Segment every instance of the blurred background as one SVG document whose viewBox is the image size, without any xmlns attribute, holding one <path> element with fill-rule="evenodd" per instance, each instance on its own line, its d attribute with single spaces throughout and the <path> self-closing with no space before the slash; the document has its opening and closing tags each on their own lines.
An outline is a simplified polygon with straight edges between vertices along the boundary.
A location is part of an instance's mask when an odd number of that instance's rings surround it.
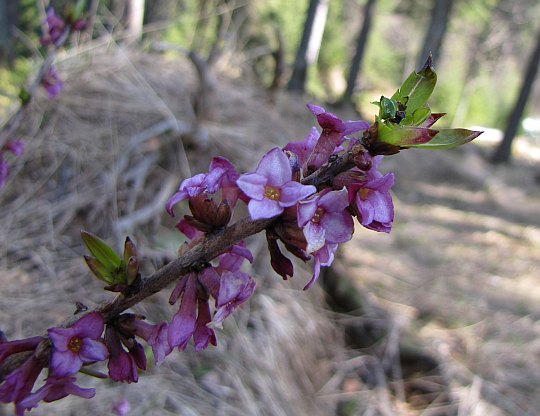
<svg viewBox="0 0 540 416">
<path fill-rule="evenodd" d="M 313 290 L 301 291 L 311 275 L 311 265 L 297 264 L 294 280 L 285 283 L 269 270 L 263 239 L 253 238 L 248 242 L 257 259 L 250 272 L 258 282 L 257 294 L 218 332 L 218 346 L 203 352 L 176 352 L 159 368 L 150 368 L 136 385 L 117 385 L 81 378 L 81 385 L 98 387 L 96 400 L 70 398 L 37 408 L 33 414 L 113 414 L 115 404 L 128 402 L 131 414 L 230 415 L 538 415 L 540 399 L 540 82 L 535 83 L 540 59 L 540 3 L 536 0 L 190 0 L 88 0 L 85 4 L 88 25 L 56 53 L 55 66 L 65 88 L 51 101 L 39 90 L 13 136 L 25 141 L 25 154 L 10 161 L 10 175 L 0 195 L 0 328 L 11 340 L 35 335 L 73 313 L 75 300 L 91 307 L 109 298 L 85 268 L 79 230 L 86 229 L 119 246 L 127 234 L 134 238 L 144 258 L 145 275 L 173 259 L 182 239 L 163 207 L 183 178 L 206 171 L 212 155 L 229 157 L 241 172 L 252 169 L 267 149 L 304 138 L 315 121 L 304 105 L 312 101 L 346 120 L 362 118 L 372 122 L 380 95 L 390 96 L 412 70 L 421 68 L 430 52 L 439 80 L 429 104 L 433 112 L 445 112 L 441 127 L 468 127 L 486 132 L 472 143 L 450 151 L 408 150 L 384 159 L 381 170 L 396 172 L 393 198 L 397 212 L 392 233 L 386 236 L 356 227 L 356 233 Z M 38 42 L 48 2 L 37 0 L 0 0 L 0 114 L 3 130 L 19 106 L 19 89 L 31 81 L 48 52 Z M 175 310 L 167 304 L 168 293 L 161 293 L 134 308 L 156 322 L 171 317 Z M 0 405 L 0 415 L 11 414 L 12 407 Z M 50 2 L 60 12 L 66 1 Z"/>
</svg>

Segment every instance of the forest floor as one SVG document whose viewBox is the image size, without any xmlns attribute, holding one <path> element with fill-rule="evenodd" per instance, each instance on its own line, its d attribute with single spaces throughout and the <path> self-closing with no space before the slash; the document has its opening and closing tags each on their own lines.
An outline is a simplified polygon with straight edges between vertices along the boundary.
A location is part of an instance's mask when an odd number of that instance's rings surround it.
<svg viewBox="0 0 540 416">
<path fill-rule="evenodd" d="M 479 141 L 451 151 L 405 151 L 384 160 L 380 170 L 396 172 L 396 183 L 393 192 L 396 214 L 393 229 L 389 235 L 372 232 L 357 225 L 354 240 L 344 245 L 333 269 L 351 280 L 367 302 L 361 315 L 330 312 L 319 286 L 306 293 L 300 290 L 309 277 L 309 270 L 299 270 L 292 282 L 282 282 L 269 272 L 261 239 L 249 242 L 258 256 L 254 272 L 258 281 L 257 295 L 218 333 L 219 346 L 197 354 L 191 350 L 171 356 L 161 368 L 148 370 L 136 386 L 97 385 L 99 401 L 71 399 L 39 407 L 34 414 L 105 414 L 115 400 L 128 399 L 134 415 L 164 414 L 349 415 L 537 415 L 540 407 L 540 222 L 539 149 L 520 139 L 511 166 L 493 166 L 485 162 L 493 145 Z M 59 67 L 67 85 L 53 104 L 39 98 L 34 105 L 34 117 L 20 130 L 23 138 L 32 138 L 24 157 L 14 169 L 15 177 L 1 194 L 0 328 L 11 338 L 33 336 L 73 312 L 73 298 L 91 307 L 106 298 L 82 266 L 78 230 L 83 227 L 118 243 L 128 231 L 138 243 L 151 271 L 172 257 L 179 242 L 172 220 L 163 215 L 163 204 L 183 177 L 205 171 L 212 155 L 224 154 L 243 171 L 253 168 L 266 149 L 303 138 L 315 121 L 305 107 L 307 98 L 281 93 L 273 103 L 262 89 L 230 75 L 219 77 L 217 117 L 194 136 L 185 126 L 194 123 L 190 98 L 198 85 L 190 64 L 183 59 L 129 53 L 112 48 L 65 59 Z M 352 321 L 383 331 L 370 346 L 348 348 L 341 328 Z M 165 293 L 136 310 L 156 320 L 171 317 Z M 177 122 L 174 128 L 147 132 L 164 120 Z M 353 115 L 330 109 L 346 120 Z"/>
</svg>

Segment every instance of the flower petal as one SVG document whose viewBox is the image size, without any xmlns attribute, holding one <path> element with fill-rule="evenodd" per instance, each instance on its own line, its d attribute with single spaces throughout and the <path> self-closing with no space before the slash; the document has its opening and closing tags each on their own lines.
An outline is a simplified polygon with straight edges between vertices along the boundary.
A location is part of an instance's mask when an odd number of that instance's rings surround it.
<svg viewBox="0 0 540 416">
<path fill-rule="evenodd" d="M 284 184 L 281 188 L 281 192 L 279 200 L 279 204 L 283 207 L 287 207 L 295 205 L 299 201 L 306 198 L 317 191 L 314 185 L 304 185 L 298 182 L 291 181 Z"/>
<path fill-rule="evenodd" d="M 244 174 L 239 177 L 236 182 L 238 186 L 242 191 L 246 195 L 250 198 L 257 200 L 261 200 L 264 198 L 265 186 L 269 180 L 266 177 L 254 172 L 250 173 Z"/>
<path fill-rule="evenodd" d="M 255 220 L 269 218 L 279 215 L 283 212 L 284 209 L 278 202 L 265 198 L 259 201 L 254 199 L 249 201 L 248 206 L 248 210 L 252 219 Z"/>
<path fill-rule="evenodd" d="M 278 187 L 291 180 L 292 178 L 292 170 L 287 157 L 280 148 L 274 148 L 265 154 L 262 158 L 256 170 L 257 174 L 261 175 L 267 178 L 268 185 Z"/>
</svg>

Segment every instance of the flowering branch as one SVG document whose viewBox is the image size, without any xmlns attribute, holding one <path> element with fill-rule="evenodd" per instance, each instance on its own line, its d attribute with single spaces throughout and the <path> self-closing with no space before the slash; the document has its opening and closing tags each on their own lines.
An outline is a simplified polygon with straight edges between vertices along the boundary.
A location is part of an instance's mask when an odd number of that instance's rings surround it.
<svg viewBox="0 0 540 416">
<path fill-rule="evenodd" d="M 178 222 L 177 228 L 191 240 L 179 249 L 179 257 L 146 278 L 140 276 L 136 245 L 126 237 L 123 255 L 119 255 L 102 240 L 87 232 L 82 232 L 82 239 L 90 253 L 85 259 L 92 273 L 106 284 L 105 289 L 120 295 L 90 311 L 77 313 L 62 325 L 48 329 L 46 335 L 15 341 L 0 340 L 0 402 L 13 402 L 18 416 L 37 406 L 40 401 L 50 402 L 71 394 L 92 398 L 96 391 L 77 387 L 75 375 L 79 372 L 100 375 L 86 366 L 107 360 L 108 377 L 114 381 L 138 382 L 138 369 L 146 370 L 146 355 L 138 339 L 143 339 L 152 349 L 155 362 L 158 366 L 175 347 L 183 351 L 192 338 L 196 352 L 218 343 L 214 328 L 251 296 L 255 288 L 255 280 L 240 269 L 244 260 L 253 261 L 253 256 L 243 242 L 249 236 L 265 231 L 272 269 L 286 280 L 294 275 L 293 264 L 282 249 L 305 262 L 313 260 L 313 276 L 304 289 L 308 289 L 317 281 L 322 266 L 331 266 L 338 245 L 351 239 L 354 229 L 353 216 L 363 227 L 380 232 L 390 232 L 394 217 L 394 209 L 390 191 L 395 179 L 393 173 L 381 174 L 378 169 L 384 155 L 397 153 L 409 147 L 451 148 L 472 140 L 481 133 L 462 129 L 436 130 L 431 127 L 442 115 L 432 113 L 426 103 L 434 87 L 436 77 L 429 58 L 425 67 L 410 76 L 391 98 L 382 97 L 377 104 L 380 110 L 373 124 L 362 121 L 343 121 L 323 108 L 312 104 L 307 107 L 317 119 L 321 132 L 314 127 L 303 141 L 272 149 L 261 158 L 255 171 L 239 175 L 230 161 L 221 157 L 213 158 L 208 172 L 185 179 L 166 205 L 166 210 L 174 217 L 174 205 L 187 200 L 191 213 Z M 180 303 L 170 322 L 151 324 L 142 316 L 124 311 L 176 281 L 169 300 L 170 304 Z M 249 216 L 229 226 L 233 211 L 239 200 L 247 205 Z M 45 367 L 49 373 L 42 387 L 32 393 L 35 381 Z"/>
</svg>

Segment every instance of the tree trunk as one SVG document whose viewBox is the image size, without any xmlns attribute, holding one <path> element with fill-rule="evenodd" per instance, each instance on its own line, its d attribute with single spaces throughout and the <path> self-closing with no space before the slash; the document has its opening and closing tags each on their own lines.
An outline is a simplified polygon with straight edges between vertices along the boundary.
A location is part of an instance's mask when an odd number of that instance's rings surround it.
<svg viewBox="0 0 540 416">
<path fill-rule="evenodd" d="M 376 0 L 367 0 L 363 12 L 364 17 L 362 27 L 358 36 L 355 54 L 351 63 L 346 89 L 342 99 L 343 102 L 347 101 L 351 101 L 352 96 L 356 82 L 357 77 L 360 70 L 365 48 L 368 38 L 371 26 L 374 7 Z"/>
<path fill-rule="evenodd" d="M 491 163 L 506 163 L 510 161 L 512 143 L 518 130 L 521 119 L 538 71 L 540 60 L 540 28 L 536 36 L 536 43 L 527 65 L 519 94 L 513 109 L 509 117 L 503 139 L 492 156 Z"/>
<path fill-rule="evenodd" d="M 0 0 L 0 66 L 12 66 L 14 56 L 13 41 L 13 29 L 17 24 L 19 9 L 19 0 Z"/>
<path fill-rule="evenodd" d="M 316 62 L 320 48 L 327 17 L 329 0 L 310 0 L 300 45 L 297 51 L 291 78 L 288 85 L 288 89 L 303 92 L 305 88 L 308 67 Z"/>
<path fill-rule="evenodd" d="M 136 41 L 140 40 L 142 36 L 144 15 L 145 4 L 145 0 L 128 0 L 127 3 L 126 28 L 128 39 L 132 41 Z"/>
<path fill-rule="evenodd" d="M 452 10 L 454 0 L 436 0 L 430 16 L 430 23 L 428 27 L 421 52 L 417 59 L 417 69 L 421 68 L 425 62 L 430 52 L 431 52 L 434 63 L 438 62 L 438 60 L 445 35 Z"/>
</svg>

